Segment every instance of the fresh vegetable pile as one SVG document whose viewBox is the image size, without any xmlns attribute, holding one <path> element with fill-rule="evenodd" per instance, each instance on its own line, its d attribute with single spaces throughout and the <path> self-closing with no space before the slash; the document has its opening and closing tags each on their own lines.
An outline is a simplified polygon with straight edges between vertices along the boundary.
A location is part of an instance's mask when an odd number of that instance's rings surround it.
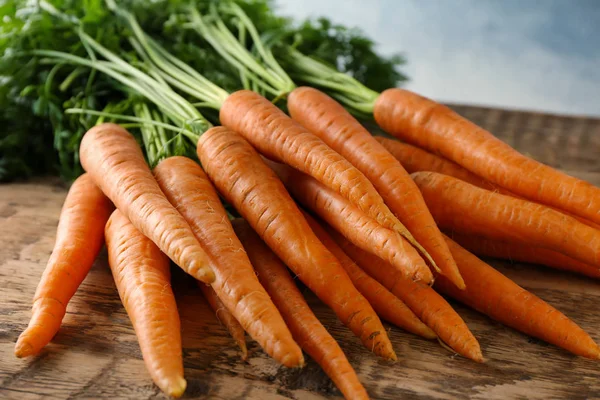
<svg viewBox="0 0 600 400">
<path fill-rule="evenodd" d="M 394 72 L 391 83 L 371 78 L 364 68 L 389 72 L 399 60 L 375 58 L 369 43 L 344 39 L 341 28 L 307 25 L 293 29 L 262 1 L 107 2 L 102 1 L 4 2 L 2 77 L 3 119 L 27 145 L 20 150 L 47 149 L 49 132 L 53 132 L 65 176 L 78 176 L 67 195 L 60 219 L 55 247 L 36 293 L 31 321 L 16 343 L 17 357 L 36 355 L 58 331 L 67 306 L 105 242 L 117 290 L 133 324 L 148 371 L 158 387 L 175 398 L 185 391 L 179 319 L 170 279 L 170 261 L 192 276 L 241 349 L 243 359 L 247 358 L 245 332 L 272 358 L 290 369 L 305 365 L 303 351 L 320 364 L 347 399 L 369 398 L 340 346 L 314 315 L 292 278 L 292 274 L 325 303 L 373 354 L 389 361 L 398 359 L 381 319 L 426 339 L 436 339 L 452 351 L 477 362 L 485 362 L 478 341 L 441 293 L 514 328 L 587 358 L 600 359 L 600 347 L 573 321 L 472 254 L 540 263 L 594 277 L 600 277 L 600 189 L 529 159 L 442 105 L 408 91 L 392 87 L 403 77 Z M 381 128 L 399 140 L 373 136 L 357 118 L 373 118 Z M 2 167 L 18 173 L 19 153 Z"/>
</svg>

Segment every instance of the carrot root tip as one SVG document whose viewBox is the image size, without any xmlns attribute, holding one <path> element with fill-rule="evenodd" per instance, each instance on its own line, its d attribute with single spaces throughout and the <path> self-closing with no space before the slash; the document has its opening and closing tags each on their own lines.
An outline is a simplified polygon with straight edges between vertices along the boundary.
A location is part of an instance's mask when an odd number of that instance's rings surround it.
<svg viewBox="0 0 600 400">
<path fill-rule="evenodd" d="M 34 355 L 34 351 L 33 347 L 29 342 L 23 341 L 18 340 L 15 346 L 15 350 L 14 352 L 16 357 L 21 358 L 27 357 L 33 355 Z"/>
<path fill-rule="evenodd" d="M 175 377 L 177 378 L 167 380 L 164 385 L 160 385 L 165 388 L 165 393 L 172 397 L 177 398 L 181 397 L 185 391 L 187 386 L 186 380 L 182 377 Z"/>
</svg>

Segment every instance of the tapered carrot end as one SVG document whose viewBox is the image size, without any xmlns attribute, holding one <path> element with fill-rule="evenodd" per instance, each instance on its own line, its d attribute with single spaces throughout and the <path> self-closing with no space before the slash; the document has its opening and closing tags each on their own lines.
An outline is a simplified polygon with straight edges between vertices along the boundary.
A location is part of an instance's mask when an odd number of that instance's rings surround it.
<svg viewBox="0 0 600 400">
<path fill-rule="evenodd" d="M 16 357 L 21 358 L 22 358 L 34 355 L 37 353 L 33 347 L 30 343 L 23 339 L 23 335 L 21 335 L 16 344 L 14 353 Z"/>
<path fill-rule="evenodd" d="M 461 290 L 465 290 L 466 289 L 466 285 L 462 277 L 458 271 L 450 273 L 442 273 L 447 279 L 459 289 Z"/>
<path fill-rule="evenodd" d="M 422 337 L 426 339 L 433 340 L 438 338 L 437 334 L 431 329 L 425 325 L 424 325 L 417 334 Z"/>
<path fill-rule="evenodd" d="M 241 359 L 242 361 L 246 361 L 248 358 L 248 351 L 246 346 L 244 342 L 243 348 L 242 346 L 240 346 L 241 354 Z"/>
<path fill-rule="evenodd" d="M 165 393 L 170 396 L 174 398 L 178 398 L 182 396 L 185 391 L 187 384 L 186 380 L 180 376 L 170 378 L 166 378 L 161 382 L 157 382 L 157 386 Z"/>
<path fill-rule="evenodd" d="M 300 350 L 299 354 L 295 353 L 288 353 L 282 357 L 280 361 L 282 365 L 283 365 L 289 368 L 300 368 L 304 367 L 305 363 L 304 358 Z"/>
<path fill-rule="evenodd" d="M 212 269 L 208 267 L 202 267 L 194 271 L 192 275 L 193 277 L 202 282 L 207 284 L 211 284 L 215 279 L 215 275 Z"/>
</svg>

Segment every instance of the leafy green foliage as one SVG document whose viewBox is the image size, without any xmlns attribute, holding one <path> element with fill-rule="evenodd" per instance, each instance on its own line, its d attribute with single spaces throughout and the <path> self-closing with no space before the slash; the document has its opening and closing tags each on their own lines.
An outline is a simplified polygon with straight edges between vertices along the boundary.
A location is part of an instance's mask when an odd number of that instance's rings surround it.
<svg viewBox="0 0 600 400">
<path fill-rule="evenodd" d="M 97 122 L 98 117 L 86 114 L 65 114 L 65 108 L 78 108 L 107 111 L 124 108 L 124 101 L 136 102 L 136 95 L 103 74 L 70 65 L 55 65 L 27 54 L 33 49 L 52 49 L 83 57 L 89 57 L 77 34 L 77 25 L 81 24 L 87 34 L 134 65 L 142 64 L 128 41 L 128 27 L 108 9 L 104 0 L 0 0 L 0 147 L 0 181 L 19 179 L 35 175 L 60 174 L 65 180 L 72 180 L 82 172 L 78 157 L 79 142 L 85 131 Z M 261 32 L 281 34 L 291 43 L 300 37 L 299 50 L 335 65 L 375 90 L 393 86 L 406 78 L 396 70 L 404 61 L 398 57 L 382 58 L 375 52 L 373 43 L 360 32 L 322 19 L 295 26 L 291 20 L 274 14 L 271 0 L 233 0 L 243 8 Z M 172 54 L 194 68 L 228 92 L 242 88 L 238 72 L 224 60 L 195 32 L 186 27 L 185 9 L 191 5 L 206 13 L 211 0 L 119 0 L 118 4 L 134 13 L 144 30 L 156 39 Z M 216 113 L 203 112 L 213 123 L 217 118 Z M 141 131 L 132 125 L 132 131 L 141 142 Z M 236 31 L 236 20 L 225 21 Z"/>
</svg>

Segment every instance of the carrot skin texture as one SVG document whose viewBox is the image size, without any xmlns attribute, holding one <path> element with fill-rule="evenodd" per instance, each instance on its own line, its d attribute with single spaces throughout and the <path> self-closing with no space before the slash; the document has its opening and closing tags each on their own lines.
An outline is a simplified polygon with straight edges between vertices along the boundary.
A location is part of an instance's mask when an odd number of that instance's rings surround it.
<svg viewBox="0 0 600 400">
<path fill-rule="evenodd" d="M 104 243 L 104 227 L 114 208 L 110 201 L 95 184 L 89 174 L 84 174 L 75 180 L 70 189 L 63 205 L 59 220 L 54 248 L 38 285 L 33 299 L 32 316 L 28 326 L 18 339 L 15 348 L 15 356 L 24 357 L 38 354 L 43 347 L 48 344 L 58 331 L 66 312 L 67 305 L 88 273 Z"/>
<path fill-rule="evenodd" d="M 600 189 L 586 182 L 570 176 L 523 155 L 485 130 L 460 116 L 449 108 L 424 97 L 403 89 L 388 89 L 379 96 L 374 106 L 374 116 L 379 126 L 392 135 L 436 154 L 440 154 L 493 183 L 505 188 L 514 193 L 534 201 L 561 209 L 600 224 Z"/>
<path fill-rule="evenodd" d="M 257 272 L 259 279 L 281 312 L 293 335 L 303 348 L 323 369 L 340 390 L 347 399 L 369 399 L 368 395 L 339 345 L 313 313 L 282 261 L 273 253 L 253 230 L 247 222 L 242 219 L 237 219 L 232 222 L 236 232 L 242 241 Z"/>
<path fill-rule="evenodd" d="M 288 367 L 298 367 L 304 363 L 301 349 L 295 342 L 279 312 L 260 283 L 242 245 L 235 234 L 227 214 L 215 189 L 199 164 L 189 158 L 177 156 L 162 160 L 154 169 L 154 174 L 161 189 L 170 202 L 184 218 L 212 261 L 212 269 L 215 274 L 215 280 L 211 286 L 224 304 L 242 326 L 261 346 L 275 360 Z"/>
<path fill-rule="evenodd" d="M 227 201 L 232 204 L 269 246 L 322 301 L 333 309 L 341 320 L 358 336 L 366 347 L 382 357 L 389 359 L 397 359 L 382 323 L 368 302 L 356 289 L 344 270 L 335 258 L 317 239 L 283 185 L 272 170 L 266 165 L 253 147 L 238 134 L 224 127 L 215 127 L 203 134 L 198 144 L 197 153 L 208 176 Z M 332 283 L 338 286 L 340 290 L 331 290 Z"/>
<path fill-rule="evenodd" d="M 199 282 L 199 286 L 204 296 L 211 307 L 215 312 L 217 318 L 226 328 L 240 349 L 241 353 L 241 358 L 244 362 L 248 357 L 248 352 L 245 337 L 245 332 L 242 326 L 221 301 L 212 287 Z"/>
<path fill-rule="evenodd" d="M 449 231 L 479 235 L 498 240 L 513 241 L 557 251 L 588 264 L 600 266 L 600 232 L 580 222 L 575 219 L 543 205 L 485 190 L 452 177 L 430 172 L 412 173 L 413 178 L 421 190 L 432 214 L 442 229 Z"/>
<path fill-rule="evenodd" d="M 459 301 L 496 320 L 515 329 L 565 349 L 573 353 L 587 358 L 600 359 L 600 349 L 588 334 L 566 316 L 533 294 L 527 291 L 502 274 L 461 247 L 455 242 L 447 238 L 448 244 L 456 260 L 467 285 L 467 289 L 463 291 L 456 290 L 443 276 L 435 282 L 435 288 Z"/>
<path fill-rule="evenodd" d="M 106 225 L 105 232 L 109 263 L 119 295 L 135 330 L 146 367 L 156 385 L 165 393 L 174 397 L 180 397 L 186 389 L 186 382 L 183 376 L 183 364 L 179 314 L 170 282 L 170 262 L 168 257 L 162 253 L 156 245 L 135 228 L 119 210 L 115 210 Z"/>
<path fill-rule="evenodd" d="M 406 304 L 388 290 L 376 280 L 364 272 L 341 248 L 317 221 L 305 212 L 304 215 L 311 228 L 317 237 L 334 255 L 346 271 L 356 287 L 367 299 L 373 307 L 379 316 L 398 327 L 412 333 L 428 339 L 434 339 L 438 336 L 418 318 L 410 309 Z"/>
<path fill-rule="evenodd" d="M 328 146 L 319 138 L 289 117 L 267 99 L 252 91 L 240 90 L 230 95 L 224 103 L 220 111 L 220 120 L 223 125 L 239 133 L 262 154 L 275 161 L 289 165 L 313 177 L 356 204 L 383 225 L 389 227 L 398 227 L 398 222 L 368 179 L 347 160 Z"/>
<path fill-rule="evenodd" d="M 591 277 L 596 279 L 600 278 L 600 268 L 574 259 L 560 253 L 551 250 L 515 243 L 496 241 L 479 236 L 454 233 L 450 235 L 452 239 L 465 249 L 478 256 L 482 256 L 541 265 L 561 270 L 573 272 Z"/>
<path fill-rule="evenodd" d="M 327 231 L 343 250 L 358 266 L 375 279 L 401 300 L 429 327 L 437 334 L 438 338 L 459 354 L 477 362 L 484 362 L 479 344 L 463 320 L 443 297 L 430 287 L 421 283 L 412 281 L 405 278 L 389 266 L 386 262 L 355 246 L 332 229 L 326 226 Z"/>
<path fill-rule="evenodd" d="M 321 91 L 308 87 L 298 87 L 291 92 L 287 102 L 290 114 L 294 119 L 314 133 L 333 149 L 337 151 L 348 160 L 371 181 L 395 216 L 399 219 L 414 237 L 425 249 L 433 259 L 441 274 L 445 275 L 460 288 L 464 288 L 464 283 L 440 232 L 424 201 L 420 191 L 400 162 L 393 156 L 339 103 Z"/>
<path fill-rule="evenodd" d="M 403 237 L 397 232 L 382 226 L 354 205 L 340 195 L 309 176 L 293 169 L 291 167 L 266 160 L 267 164 L 275 171 L 294 198 L 340 232 L 353 243 L 366 251 L 370 252 L 387 261 L 410 279 L 427 283 L 432 283 L 433 275 L 423 259 L 414 247 Z"/>
<path fill-rule="evenodd" d="M 135 227 L 150 239 L 182 269 L 197 279 L 206 283 L 214 281 L 214 274 L 210 268 L 210 260 L 194 236 L 190 227 L 164 196 L 145 161 L 141 149 L 131 134 L 117 124 L 105 123 L 92 128 L 84 135 L 80 147 L 80 157 L 82 165 L 107 197 L 111 199 L 118 209 L 122 211 Z"/>
</svg>

